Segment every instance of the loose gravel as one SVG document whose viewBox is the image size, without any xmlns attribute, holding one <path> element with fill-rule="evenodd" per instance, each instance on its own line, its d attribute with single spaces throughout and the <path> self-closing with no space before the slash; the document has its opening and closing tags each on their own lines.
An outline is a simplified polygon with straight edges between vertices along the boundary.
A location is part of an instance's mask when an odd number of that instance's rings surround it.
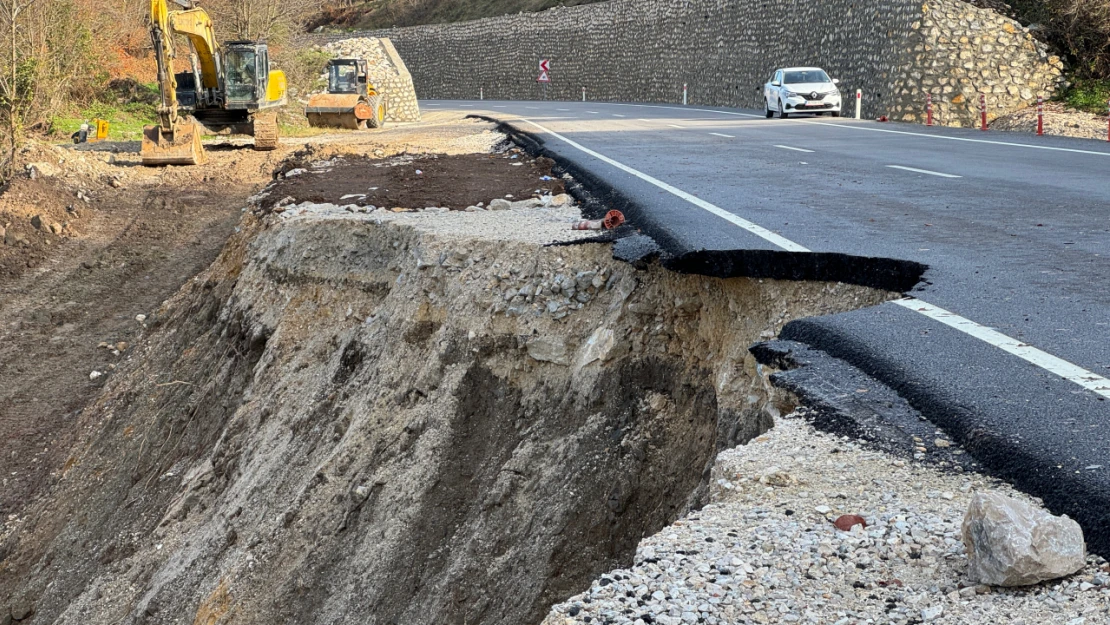
<svg viewBox="0 0 1110 625">
<path fill-rule="evenodd" d="M 967 558 L 960 536 L 961 520 L 974 491 L 988 490 L 1039 503 L 999 482 L 978 474 L 944 473 L 932 467 L 910 463 L 835 436 L 815 431 L 803 418 L 793 415 L 779 420 L 773 430 L 744 446 L 723 452 L 718 458 L 710 504 L 640 543 L 632 567 L 604 574 L 585 592 L 553 607 L 543 625 L 632 624 L 820 623 L 834 625 L 904 623 L 1040 625 L 1045 624 L 1088 625 L 1110 623 L 1110 564 L 1091 556 L 1085 569 L 1070 577 L 1027 588 L 1005 589 L 975 585 L 966 579 Z M 869 525 L 841 532 L 832 524 L 841 514 L 860 514 Z"/>
</svg>

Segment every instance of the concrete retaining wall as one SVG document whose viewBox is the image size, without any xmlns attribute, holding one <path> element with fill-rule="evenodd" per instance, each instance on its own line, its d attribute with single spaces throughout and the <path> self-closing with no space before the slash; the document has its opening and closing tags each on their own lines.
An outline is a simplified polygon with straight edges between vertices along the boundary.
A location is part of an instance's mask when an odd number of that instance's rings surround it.
<svg viewBox="0 0 1110 625">
<path fill-rule="evenodd" d="M 757 90 L 777 66 L 819 65 L 841 81 L 842 92 L 864 91 L 865 116 L 887 115 L 905 121 L 924 119 L 925 88 L 935 93 L 939 121 L 968 126 L 976 120 L 978 92 L 987 93 L 991 117 L 1026 106 L 1039 95 L 1051 95 L 1059 84 L 1062 64 L 1016 22 L 958 0 L 823 0 L 819 2 L 799 0 L 613 0 L 601 3 L 445 25 L 435 25 L 360 33 L 308 35 L 312 42 L 328 42 L 355 36 L 390 37 L 411 71 L 420 98 L 477 99 L 481 87 L 489 99 L 543 99 L 545 92 L 537 80 L 539 59 L 551 59 L 552 80 L 545 95 L 548 99 L 577 100 L 584 86 L 590 100 L 680 103 L 683 83 L 688 83 L 690 104 L 763 107 Z"/>
</svg>

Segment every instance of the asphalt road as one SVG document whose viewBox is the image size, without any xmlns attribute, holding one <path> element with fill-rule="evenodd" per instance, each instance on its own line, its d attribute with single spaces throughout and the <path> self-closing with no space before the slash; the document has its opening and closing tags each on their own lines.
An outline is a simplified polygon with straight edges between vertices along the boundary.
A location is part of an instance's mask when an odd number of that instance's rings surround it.
<svg viewBox="0 0 1110 625">
<path fill-rule="evenodd" d="M 843 359 L 894 389 L 995 472 L 1081 521 L 1093 550 L 1110 553 L 1110 193 L 1110 144 L 1094 141 L 816 117 L 766 120 L 760 111 L 695 107 L 564 102 L 470 102 L 424 102 L 423 106 L 488 115 L 536 136 L 548 150 L 584 169 L 637 204 L 666 230 L 673 248 L 692 250 L 785 250 L 917 261 L 928 267 L 911 300 L 787 325 L 781 336 Z"/>
</svg>

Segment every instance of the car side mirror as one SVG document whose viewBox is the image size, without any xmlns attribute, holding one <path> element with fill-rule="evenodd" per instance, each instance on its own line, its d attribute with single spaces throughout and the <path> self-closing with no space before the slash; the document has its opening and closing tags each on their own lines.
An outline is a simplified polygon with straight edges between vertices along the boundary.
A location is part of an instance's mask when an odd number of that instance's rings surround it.
<svg viewBox="0 0 1110 625">
<path fill-rule="evenodd" d="M 771 83 L 771 85 L 777 87 L 781 86 L 781 83 L 777 81 L 775 81 Z"/>
<path fill-rule="evenodd" d="M 834 84 L 838 84 L 840 83 L 839 79 L 833 79 L 832 82 Z"/>
</svg>

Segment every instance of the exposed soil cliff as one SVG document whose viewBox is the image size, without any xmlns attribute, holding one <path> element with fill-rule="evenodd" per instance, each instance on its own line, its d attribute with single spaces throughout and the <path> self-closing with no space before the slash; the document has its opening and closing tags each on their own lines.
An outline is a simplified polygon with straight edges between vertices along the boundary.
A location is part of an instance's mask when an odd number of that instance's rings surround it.
<svg viewBox="0 0 1110 625">
<path fill-rule="evenodd" d="M 876 304 L 886 293 L 834 284 L 721 279 L 675 274 L 654 266 L 642 271 L 612 259 L 607 244 L 541 247 L 516 225 L 544 226 L 521 211 L 494 213 L 356 213 L 335 209 L 248 215 L 218 260 L 147 320 L 152 329 L 81 419 L 90 436 L 68 463 L 57 492 L 9 529 L 0 546 L 0 613 L 32 623 L 539 623 L 550 605 L 581 590 L 600 572 L 630 562 L 638 541 L 703 502 L 714 456 L 724 446 L 746 441 L 767 429 L 778 409 L 747 348 L 792 318 Z M 566 214 L 532 209 L 565 232 Z"/>
</svg>

